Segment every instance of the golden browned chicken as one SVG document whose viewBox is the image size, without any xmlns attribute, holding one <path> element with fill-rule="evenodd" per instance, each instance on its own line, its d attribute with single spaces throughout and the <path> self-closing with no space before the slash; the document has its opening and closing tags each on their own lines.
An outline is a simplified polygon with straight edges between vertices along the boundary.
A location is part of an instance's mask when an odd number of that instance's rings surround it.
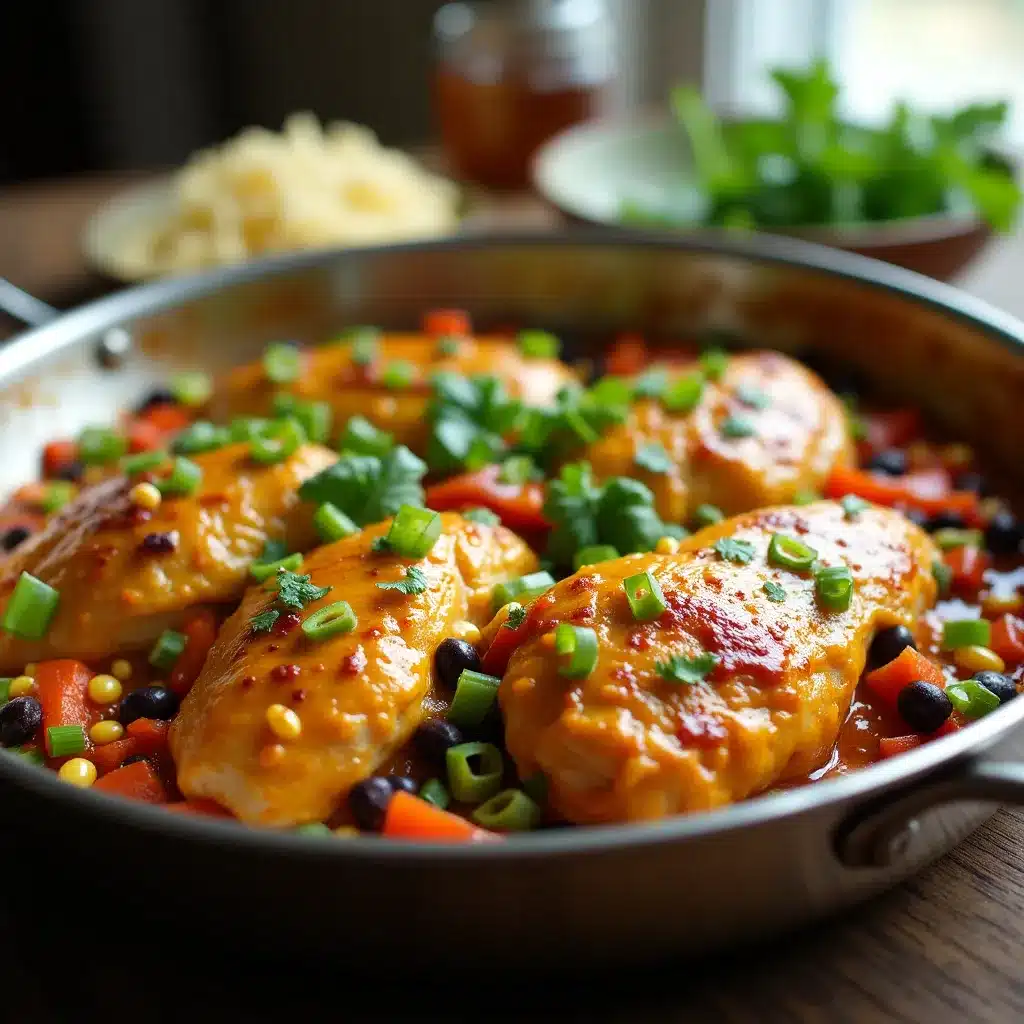
<svg viewBox="0 0 1024 1024">
<path fill-rule="evenodd" d="M 776 352 L 765 351 L 733 356 L 718 382 L 706 381 L 698 405 L 687 413 L 670 413 L 660 401 L 644 400 L 635 404 L 626 423 L 612 429 L 581 455 L 590 462 L 597 480 L 618 476 L 639 478 L 653 490 L 658 511 L 667 522 L 685 522 L 696 506 L 708 502 L 730 515 L 765 506 L 790 502 L 802 490 L 818 490 L 836 464 L 852 464 L 854 455 L 841 403 L 812 372 L 798 362 Z M 660 446 L 668 456 L 665 472 L 653 472 L 637 465 L 637 452 L 649 445 Z"/>
<path fill-rule="evenodd" d="M 354 363 L 352 343 L 325 344 L 303 353 L 299 377 L 288 384 L 277 384 L 268 378 L 262 362 L 242 366 L 229 373 L 220 388 L 212 411 L 216 418 L 225 419 L 238 414 L 267 415 L 272 409 L 275 396 L 284 390 L 303 400 L 325 401 L 331 404 L 338 429 L 353 415 L 361 415 L 415 451 L 422 452 L 427 439 L 422 422 L 431 391 L 430 376 L 440 370 L 469 376 L 486 374 L 501 379 L 509 395 L 532 404 L 548 404 L 560 388 L 577 381 L 568 367 L 555 359 L 524 357 L 514 342 L 496 337 L 458 338 L 453 353 L 420 334 L 391 334 L 382 336 L 376 344 L 372 361 L 365 366 Z"/>
<path fill-rule="evenodd" d="M 571 822 L 620 822 L 712 808 L 756 794 L 781 781 L 801 777 L 827 759 L 849 707 L 874 631 L 898 623 L 909 623 L 936 600 L 936 586 L 931 569 L 938 552 L 927 535 L 895 511 L 870 506 L 849 518 L 838 504 L 823 502 L 804 507 L 769 508 L 726 521 L 691 536 L 676 555 L 633 555 L 582 570 L 539 599 L 528 625 L 530 633 L 512 657 L 499 694 L 506 725 L 506 743 L 524 779 L 541 770 L 547 775 L 552 805 Z M 766 558 L 773 533 L 794 537 L 813 548 L 824 566 L 849 566 L 855 584 L 847 610 L 829 610 L 816 595 L 812 574 L 776 567 Z M 584 679 L 561 676 L 559 658 L 545 635 L 561 622 L 596 630 L 598 663 Z M 648 570 L 662 590 L 667 609 L 651 621 L 636 621 L 624 590 L 624 579 Z"/>
<path fill-rule="evenodd" d="M 332 590 L 291 617 L 281 617 L 269 633 L 254 633 L 250 620 L 275 600 L 261 586 L 250 589 L 237 612 L 226 622 L 201 675 L 184 702 L 170 734 L 180 789 L 188 796 L 214 799 L 248 823 L 282 827 L 325 819 L 352 785 L 369 775 L 411 735 L 428 710 L 425 704 L 432 687 L 434 651 L 460 620 L 485 621 L 495 584 L 536 569 L 536 556 L 506 528 L 481 525 L 446 512 L 442 533 L 427 558 L 418 560 L 372 551 L 373 540 L 387 533 L 389 521 L 313 552 L 303 567 L 314 585 Z M 297 620 L 344 599 L 358 618 L 354 629 L 319 640 L 307 639 Z M 410 565 L 423 572 L 426 585 L 422 592 L 407 594 L 378 585 L 403 580 Z M 280 727 L 281 710 L 288 709 L 292 732 Z"/>
<path fill-rule="evenodd" d="M 282 540 L 292 552 L 316 543 L 311 506 L 298 501 L 298 485 L 337 459 L 335 453 L 317 445 L 305 445 L 279 464 L 262 466 L 249 459 L 249 444 L 238 444 L 193 457 L 203 474 L 193 495 L 166 498 L 152 511 L 132 502 L 132 483 L 121 476 L 91 486 L 0 565 L 0 607 L 4 607 L 21 571 L 26 571 L 59 591 L 59 606 L 43 638 L 31 641 L 0 631 L 0 673 L 20 672 L 27 662 L 70 655 L 87 661 L 149 646 L 165 628 L 174 628 L 190 605 L 237 601 L 247 584 L 249 564 L 261 555 L 266 540 Z"/>
</svg>

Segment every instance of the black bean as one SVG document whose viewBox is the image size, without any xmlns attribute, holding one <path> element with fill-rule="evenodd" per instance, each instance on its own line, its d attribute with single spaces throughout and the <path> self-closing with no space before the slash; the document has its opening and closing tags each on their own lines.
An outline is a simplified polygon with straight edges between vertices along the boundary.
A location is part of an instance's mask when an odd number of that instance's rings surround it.
<svg viewBox="0 0 1024 1024">
<path fill-rule="evenodd" d="M 981 496 L 986 496 L 989 492 L 987 482 L 981 474 L 975 471 L 965 471 L 956 476 L 955 481 L 956 490 L 973 492 Z"/>
<path fill-rule="evenodd" d="M 75 482 L 81 480 L 84 474 L 85 466 L 80 460 L 74 460 L 59 466 L 53 474 L 53 479 Z"/>
<path fill-rule="evenodd" d="M 165 404 L 173 404 L 176 400 L 174 395 L 167 387 L 157 387 L 150 391 L 139 404 L 136 409 L 136 413 L 142 413 L 155 406 Z"/>
<path fill-rule="evenodd" d="M 966 523 L 962 516 L 956 513 L 946 511 L 937 513 L 929 518 L 926 525 L 926 529 L 930 532 L 935 532 L 941 529 L 962 529 L 966 527 Z"/>
<path fill-rule="evenodd" d="M 401 790 L 411 794 L 415 794 L 419 788 L 415 780 L 409 777 L 396 774 L 390 774 L 385 777 L 395 792 Z"/>
<path fill-rule="evenodd" d="M 447 750 L 464 742 L 464 736 L 458 727 L 442 718 L 436 718 L 425 721 L 414 734 L 413 743 L 418 753 L 435 765 L 444 765 Z"/>
<path fill-rule="evenodd" d="M 386 811 L 394 790 L 388 779 L 379 775 L 365 779 L 353 786 L 348 795 L 349 808 L 358 827 L 367 831 L 377 831 L 382 826 Z"/>
<path fill-rule="evenodd" d="M 14 526 L 0 534 L 0 547 L 5 551 L 11 551 L 26 539 L 30 535 L 30 531 L 24 526 Z"/>
<path fill-rule="evenodd" d="M 950 699 L 942 688 L 923 680 L 917 680 L 902 688 L 897 697 L 897 710 L 908 726 L 916 732 L 931 733 L 938 729 L 949 717 L 953 709 Z"/>
<path fill-rule="evenodd" d="M 120 723 L 126 726 L 137 719 L 144 718 L 162 720 L 169 720 L 176 714 L 179 704 L 178 696 L 161 684 L 152 684 L 129 693 L 121 702 L 118 715 Z"/>
<path fill-rule="evenodd" d="M 1024 525 L 1011 512 L 1004 510 L 996 513 L 988 523 L 985 530 L 985 539 L 987 548 L 994 554 L 1001 555 L 1011 555 L 1017 553 L 1024 538 Z"/>
<path fill-rule="evenodd" d="M 1002 673 L 991 671 L 983 671 L 974 674 L 973 680 L 981 685 L 998 697 L 1001 703 L 1006 703 L 1018 696 L 1018 691 L 1015 683 L 1011 678 Z"/>
<path fill-rule="evenodd" d="M 139 546 L 139 551 L 146 554 L 165 554 L 175 552 L 177 545 L 177 531 L 169 532 L 156 532 L 145 535 Z"/>
<path fill-rule="evenodd" d="M 908 468 L 908 460 L 905 452 L 898 449 L 888 449 L 874 455 L 868 463 L 866 468 L 893 476 L 900 476 L 906 473 Z"/>
<path fill-rule="evenodd" d="M 42 722 L 42 709 L 39 700 L 31 696 L 23 696 L 12 699 L 0 709 L 0 747 L 16 747 L 28 742 L 34 737 Z"/>
<path fill-rule="evenodd" d="M 447 638 L 438 645 L 435 654 L 435 667 L 438 679 L 441 685 L 450 689 L 454 688 L 463 670 L 480 671 L 480 658 L 474 646 L 463 639 Z"/>
<path fill-rule="evenodd" d="M 869 669 L 873 669 L 889 663 L 901 654 L 903 650 L 909 647 L 916 649 L 916 645 L 912 633 L 906 626 L 898 625 L 881 630 L 876 634 L 869 650 L 867 664 Z"/>
</svg>

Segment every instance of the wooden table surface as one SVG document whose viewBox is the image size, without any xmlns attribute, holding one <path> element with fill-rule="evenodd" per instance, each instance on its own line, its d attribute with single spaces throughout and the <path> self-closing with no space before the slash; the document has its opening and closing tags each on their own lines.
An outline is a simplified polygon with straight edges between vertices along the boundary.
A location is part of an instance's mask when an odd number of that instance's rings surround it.
<svg viewBox="0 0 1024 1024">
<path fill-rule="evenodd" d="M 697 964 L 685 961 L 649 974 L 597 978 L 540 992 L 525 979 L 499 978 L 482 995 L 461 999 L 444 991 L 396 984 L 368 1009 L 352 998 L 353 985 L 341 979 L 234 978 L 225 964 L 189 965 L 187 950 L 161 951 L 158 937 L 140 936 L 140 965 L 106 965 L 97 949 L 70 944 L 68 964 L 57 975 L 34 962 L 31 944 L 19 944 L 13 924 L 3 919 L 0 886 L 0 927 L 7 936 L 4 975 L 21 979 L 0 1000 L 0 1018 L 21 1021 L 85 1021 L 109 1010 L 122 1018 L 152 1021 L 322 1019 L 329 1005 L 348 1021 L 482 1018 L 627 1022 L 711 1021 L 806 1022 L 1024 1022 L 1024 811 L 1002 810 L 955 851 L 915 879 L 863 908 L 760 949 Z M 61 307 L 101 293 L 107 287 L 83 266 L 77 245 L 82 224 L 96 205 L 125 184 L 123 176 L 27 186 L 0 192 L 0 274 Z M 997 242 L 959 282 L 974 293 L 1024 317 L 1024 235 Z M 531 200 L 515 198 L 494 209 L 493 223 L 551 225 L 558 219 Z M 154 995 L 158 980 L 176 978 L 179 961 L 188 967 L 186 974 Z M 403 958 L 416 954 L 396 944 L 395 979 L 400 979 Z M 52 981 L 75 969 L 75 986 Z M 156 971 L 142 967 L 142 960 L 163 964 Z"/>
</svg>

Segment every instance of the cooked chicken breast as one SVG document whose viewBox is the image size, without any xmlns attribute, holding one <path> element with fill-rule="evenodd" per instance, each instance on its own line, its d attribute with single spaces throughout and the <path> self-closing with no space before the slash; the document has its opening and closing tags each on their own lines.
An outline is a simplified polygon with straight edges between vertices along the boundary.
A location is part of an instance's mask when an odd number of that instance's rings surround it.
<svg viewBox="0 0 1024 1024">
<path fill-rule="evenodd" d="M 422 423 L 430 393 L 430 376 L 438 371 L 495 376 L 503 382 L 509 396 L 533 404 L 548 404 L 560 388 L 577 381 L 568 367 L 555 359 L 525 358 L 514 342 L 494 337 L 460 339 L 453 355 L 442 354 L 437 342 L 420 335 L 394 334 L 381 337 L 373 363 L 365 367 L 352 363 L 352 345 L 344 343 L 322 345 L 304 353 L 302 373 L 296 381 L 283 386 L 268 379 L 261 361 L 237 368 L 227 375 L 215 399 L 213 413 L 219 420 L 240 414 L 263 415 L 270 413 L 275 395 L 285 390 L 304 400 L 327 401 L 333 408 L 336 430 L 355 414 L 363 416 L 413 450 L 422 453 L 427 438 Z M 406 387 L 388 387 L 385 378 L 389 365 L 407 363 L 413 373 Z"/>
<path fill-rule="evenodd" d="M 707 809 L 746 798 L 784 780 L 803 776 L 826 760 L 836 740 L 877 629 L 909 622 L 934 603 L 937 588 L 930 569 L 938 554 L 929 536 L 893 510 L 870 507 L 849 518 L 838 504 L 825 502 L 802 507 L 769 508 L 729 520 L 691 536 L 676 556 L 632 555 L 582 570 L 539 599 L 526 627 L 531 631 L 512 657 L 499 694 L 506 725 L 506 743 L 524 779 L 540 770 L 547 774 L 552 805 L 572 823 L 621 822 Z M 812 576 L 770 566 L 765 558 L 774 533 L 790 535 L 813 547 L 824 566 L 848 565 L 855 581 L 849 609 L 831 612 L 819 605 Z M 544 635 L 563 621 L 595 629 L 599 646 L 597 666 L 582 680 L 559 675 L 559 660 Z M 645 571 L 654 574 L 668 606 L 653 622 L 636 622 L 623 589 L 623 579 Z M 764 590 L 767 582 L 784 589 L 773 596 Z M 714 546 L 726 538 L 740 545 Z"/>
<path fill-rule="evenodd" d="M 203 474 L 198 490 L 188 497 L 167 498 L 152 513 L 131 503 L 131 483 L 123 477 L 111 478 L 83 491 L 80 496 L 0 564 L 0 606 L 5 606 L 19 575 L 24 570 L 60 591 L 60 603 L 44 638 L 30 641 L 0 631 L 0 673 L 18 673 L 28 661 L 71 656 L 87 661 L 150 646 L 163 629 L 177 625 L 190 605 L 237 601 L 248 582 L 248 565 L 260 555 L 267 539 L 284 541 L 290 550 L 301 550 L 317 542 L 310 506 L 298 501 L 299 484 L 336 460 L 336 453 L 315 445 L 305 445 L 278 465 L 262 466 L 248 458 L 248 444 L 238 444 L 193 457 Z"/>
<path fill-rule="evenodd" d="M 776 352 L 766 351 L 732 356 L 720 381 L 706 382 L 698 405 L 688 414 L 669 413 L 660 401 L 644 400 L 635 404 L 627 422 L 609 431 L 581 455 L 590 462 L 597 480 L 623 475 L 642 480 L 655 494 L 658 511 L 667 522 L 683 523 L 700 503 L 713 504 L 729 515 L 764 506 L 789 503 L 800 490 L 819 490 L 835 464 L 852 464 L 854 454 L 841 404 L 816 375 L 799 363 Z M 646 445 L 661 445 L 672 466 L 667 472 L 652 472 L 636 465 L 637 452 Z"/>
<path fill-rule="evenodd" d="M 211 798 L 250 824 L 284 827 L 325 819 L 351 786 L 370 774 L 405 742 L 426 714 L 425 701 L 432 687 L 434 651 L 459 620 L 483 622 L 489 614 L 492 590 L 497 583 L 534 570 L 538 562 L 528 547 L 507 529 L 474 523 L 446 512 L 441 535 L 430 554 L 420 562 L 371 550 L 373 541 L 387 532 L 390 523 L 382 523 L 313 553 L 302 568 L 316 586 L 332 589 L 302 610 L 303 617 L 340 600 L 348 601 L 358 620 L 355 630 L 316 641 L 306 638 L 295 616 L 280 619 L 271 633 L 254 633 L 249 621 L 275 600 L 263 587 L 251 587 L 237 612 L 225 623 L 201 675 L 184 702 L 171 731 L 171 747 L 177 765 L 179 786 L 186 796 Z M 301 723 L 301 734 L 291 739 L 277 737 L 268 725 L 267 708 L 277 703 L 294 711 Z M 400 580 L 411 564 L 426 576 L 426 589 L 413 595 L 379 588 L 379 584 Z"/>
</svg>

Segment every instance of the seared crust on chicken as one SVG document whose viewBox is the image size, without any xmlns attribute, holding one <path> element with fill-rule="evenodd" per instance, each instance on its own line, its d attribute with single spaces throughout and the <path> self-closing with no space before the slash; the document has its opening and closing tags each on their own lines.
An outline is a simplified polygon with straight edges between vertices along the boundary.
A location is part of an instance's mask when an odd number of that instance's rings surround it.
<svg viewBox="0 0 1024 1024">
<path fill-rule="evenodd" d="M 441 535 L 427 558 L 417 561 L 371 550 L 373 541 L 388 532 L 388 521 L 314 552 L 301 568 L 314 585 L 333 589 L 301 611 L 303 617 L 339 600 L 347 601 L 359 619 L 354 630 L 317 641 L 305 637 L 296 618 L 282 618 L 270 633 L 254 634 L 249 621 L 273 600 L 263 587 L 251 587 L 237 612 L 225 623 L 201 675 L 184 702 L 170 734 L 180 789 L 188 796 L 214 799 L 248 823 L 282 827 L 326 819 L 349 787 L 369 775 L 407 740 L 428 711 L 425 702 L 432 688 L 434 651 L 459 620 L 485 621 L 495 584 L 536 569 L 536 557 L 520 539 L 503 527 L 481 525 L 446 512 Z M 280 741 L 267 726 L 267 708 L 274 703 L 291 707 L 301 720 L 301 735 Z M 378 584 L 402 579 L 411 564 L 426 576 L 427 588 L 413 595 L 379 588 Z"/>
<path fill-rule="evenodd" d="M 527 624 L 528 634 L 513 656 L 499 691 L 508 747 L 523 779 L 544 771 L 553 807 L 573 823 L 621 822 L 707 809 L 739 800 L 809 772 L 827 759 L 846 715 L 873 636 L 880 628 L 911 622 L 937 598 L 932 566 L 939 554 L 930 538 L 896 511 L 871 506 L 849 517 L 837 503 L 824 502 L 802 507 L 769 508 L 728 520 L 691 536 L 676 555 L 640 554 L 598 564 L 562 581 L 536 602 Z M 766 557 L 774 533 L 788 534 L 811 546 L 824 566 L 847 564 L 855 580 L 849 609 L 830 612 L 817 601 L 812 575 L 769 566 Z M 562 621 L 595 629 L 600 647 L 597 665 L 585 679 L 570 679 L 559 674 L 559 660 L 544 635 Z M 668 607 L 655 621 L 637 622 L 626 599 L 622 580 L 646 570 L 654 574 Z M 691 659 L 704 653 L 714 654 L 714 664 L 686 661 L 681 675 L 666 669 L 674 656 Z M 715 544 L 725 538 L 744 542 L 740 550 Z M 764 590 L 767 582 L 783 588 L 783 599 Z"/>
</svg>

